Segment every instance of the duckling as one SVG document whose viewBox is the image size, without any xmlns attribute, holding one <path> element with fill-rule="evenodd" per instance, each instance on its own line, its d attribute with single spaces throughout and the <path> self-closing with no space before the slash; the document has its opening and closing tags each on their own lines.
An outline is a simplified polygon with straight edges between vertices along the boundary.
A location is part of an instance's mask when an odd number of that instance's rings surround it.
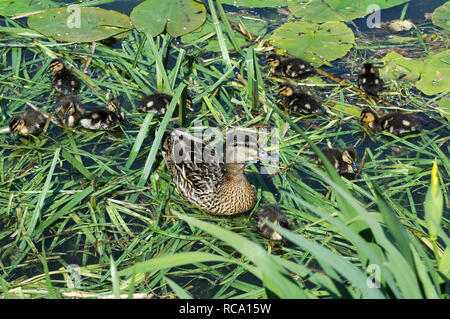
<svg viewBox="0 0 450 319">
<path fill-rule="evenodd" d="M 408 113 L 396 112 L 389 113 L 382 116 L 378 117 L 377 113 L 369 108 L 367 108 L 362 111 L 360 116 L 361 122 L 365 128 L 369 127 L 374 131 L 378 132 L 383 130 L 395 135 L 401 137 L 411 134 L 420 133 L 420 125 L 417 119 L 414 115 Z"/>
<path fill-rule="evenodd" d="M 314 67 L 310 65 L 307 61 L 299 58 L 289 58 L 282 60 L 279 55 L 272 54 L 267 57 L 266 62 L 271 68 L 273 76 L 277 76 L 286 77 L 296 79 L 302 79 L 314 73 Z"/>
<path fill-rule="evenodd" d="M 357 172 L 356 162 L 356 152 L 351 146 L 343 150 L 337 149 L 338 148 L 322 147 L 321 151 L 335 168 L 337 172 L 341 175 L 347 176 L 351 176 Z M 313 156 L 313 161 L 317 164 L 323 167 L 323 165 L 319 157 L 315 153 Z"/>
<path fill-rule="evenodd" d="M 57 107 L 55 111 L 57 119 L 61 125 L 69 127 L 73 127 L 77 125 L 85 112 L 85 108 L 81 103 L 76 96 L 72 95 L 70 96 L 66 96 L 62 98 L 59 102 Z"/>
<path fill-rule="evenodd" d="M 63 96 L 74 95 L 78 94 L 79 88 L 79 80 L 77 76 L 70 70 L 66 67 L 62 59 L 55 59 L 51 61 L 49 68 L 50 71 L 54 72 L 51 82 L 53 88 Z"/>
<path fill-rule="evenodd" d="M 35 110 L 31 109 L 27 109 L 27 110 L 20 114 L 14 116 L 10 119 L 9 124 L 11 135 L 12 135 L 16 132 L 22 136 L 35 135 L 39 135 L 42 131 L 48 118 L 41 113 Z"/>
<path fill-rule="evenodd" d="M 123 111 L 121 111 L 120 101 L 116 98 L 112 98 L 108 103 L 108 110 L 97 110 L 92 112 L 88 114 L 83 115 L 80 120 L 80 125 L 84 128 L 97 131 L 98 130 L 111 130 L 115 125 L 124 123 L 125 116 Z"/>
<path fill-rule="evenodd" d="M 256 189 L 247 179 L 244 173 L 245 162 L 260 159 L 271 160 L 265 151 L 257 147 L 255 143 L 228 140 L 225 155 L 219 152 L 199 139 L 178 129 L 174 129 L 171 134 L 167 134 L 162 143 L 162 154 L 165 160 L 166 166 L 172 175 L 173 182 L 181 195 L 190 203 L 209 214 L 216 215 L 233 215 L 247 212 L 254 207 L 256 200 Z"/>
<path fill-rule="evenodd" d="M 315 98 L 300 90 L 295 90 L 294 86 L 288 83 L 284 83 L 279 86 L 277 93 L 284 96 L 283 102 L 284 108 L 295 114 L 309 115 L 314 114 L 326 114 L 326 112 L 319 101 Z"/>
<path fill-rule="evenodd" d="M 378 71 L 373 67 L 373 64 L 367 63 L 363 65 L 362 73 L 358 75 L 357 83 L 360 89 L 367 93 L 371 95 L 376 96 L 383 86 L 383 82 L 379 75 Z"/>
<path fill-rule="evenodd" d="M 167 110 L 172 99 L 171 95 L 164 93 L 155 93 L 144 97 L 138 106 L 138 110 L 142 112 L 147 112 L 154 113 L 158 115 L 164 114 Z M 187 95 L 186 102 L 186 107 L 191 110 L 192 103 L 192 99 Z M 178 110 L 176 108 L 174 114 L 176 114 Z"/>
<path fill-rule="evenodd" d="M 258 220 L 258 224 L 257 225 L 260 232 L 263 236 L 270 239 L 274 241 L 279 241 L 284 240 L 282 236 L 268 225 L 267 225 L 265 221 L 266 219 L 270 222 L 276 225 L 289 229 L 291 228 L 291 224 L 289 220 L 281 211 L 277 206 L 273 205 L 266 205 L 261 207 L 255 215 Z"/>
</svg>

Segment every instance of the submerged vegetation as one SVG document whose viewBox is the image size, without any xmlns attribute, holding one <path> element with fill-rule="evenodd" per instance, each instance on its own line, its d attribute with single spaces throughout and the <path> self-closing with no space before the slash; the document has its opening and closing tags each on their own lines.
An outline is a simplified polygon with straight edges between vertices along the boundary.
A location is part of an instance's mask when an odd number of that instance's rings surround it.
<svg viewBox="0 0 450 319">
<path fill-rule="evenodd" d="M 326 1 L 309 1 L 307 5 L 298 1 L 208 0 L 138 1 L 129 15 L 106 9 L 114 0 L 91 2 L 85 1 L 69 10 L 50 0 L 24 6 L 22 1 L 0 2 L 1 25 L 0 30 L 0 127 L 7 133 L 11 117 L 33 107 L 53 117 L 60 97 L 52 88 L 52 76 L 48 71 L 51 61 L 59 57 L 80 80 L 78 97 L 88 112 L 104 109 L 112 97 L 118 98 L 126 121 L 107 131 L 61 127 L 48 120 L 39 136 L 0 135 L 0 298 L 444 298 L 448 298 L 450 270 L 449 225 L 449 77 L 449 1 L 431 9 L 431 19 L 408 17 L 408 9 L 415 1 Z M 279 143 L 268 146 L 267 151 L 277 151 L 279 162 L 248 164 L 245 174 L 256 188 L 256 204 L 249 213 L 227 218 L 209 215 L 185 200 L 175 188 L 160 151 L 166 129 L 182 127 L 192 131 L 218 127 L 221 131 L 235 127 L 272 129 L 265 140 L 275 136 Z M 383 113 L 406 112 L 415 114 L 421 129 L 401 138 L 385 130 L 373 133 L 360 124 L 361 111 L 367 108 Z M 287 81 L 320 100 L 327 113 L 311 116 L 287 112 L 277 91 Z M 271 75 L 265 59 L 274 53 L 304 59 L 315 68 L 315 73 L 303 79 L 282 78 Z M 258 232 L 257 211 L 265 205 L 276 205 L 289 221 L 287 229 L 266 221 L 285 241 L 272 241 Z M 320 150 L 327 146 L 337 149 L 354 149 L 358 168 L 351 177 L 341 176 Z M 374 64 L 384 85 L 376 96 L 364 93 L 356 82 L 365 62 Z M 158 91 L 174 96 L 163 114 L 139 112 L 141 99 Z M 384 14 L 391 6 L 397 20 L 413 19 L 413 28 L 395 34 L 387 29 Z M 367 6 L 376 3 L 382 9 L 380 28 L 364 29 Z M 75 24 L 77 11 L 81 20 L 80 28 L 67 27 L 67 22 Z M 324 166 L 317 166 L 310 158 L 320 159 Z M 261 4 L 265 9 L 249 9 Z"/>
</svg>

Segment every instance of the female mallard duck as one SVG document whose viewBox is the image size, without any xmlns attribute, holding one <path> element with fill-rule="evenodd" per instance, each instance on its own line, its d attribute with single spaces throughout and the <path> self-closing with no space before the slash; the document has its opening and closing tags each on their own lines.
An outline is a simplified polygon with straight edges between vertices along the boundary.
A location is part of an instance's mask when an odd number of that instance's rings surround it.
<svg viewBox="0 0 450 319">
<path fill-rule="evenodd" d="M 283 237 L 266 223 L 266 220 L 276 225 L 289 229 L 291 228 L 291 224 L 289 220 L 281 211 L 277 206 L 273 205 L 265 205 L 259 209 L 255 216 L 259 220 L 257 225 L 260 232 L 263 236 L 270 239 L 274 241 L 279 241 L 283 240 Z"/>
<path fill-rule="evenodd" d="M 146 112 L 153 113 L 160 115 L 164 114 L 167 110 L 172 99 L 171 95 L 164 93 L 155 93 L 144 97 L 138 106 L 138 110 L 142 112 Z M 186 102 L 186 107 L 191 110 L 192 103 L 192 99 L 187 95 Z M 175 112 L 178 110 L 176 108 Z"/>
<path fill-rule="evenodd" d="M 360 117 L 362 125 L 366 128 L 368 127 L 377 132 L 384 130 L 394 135 L 402 137 L 410 134 L 419 133 L 420 131 L 420 125 L 417 119 L 414 115 L 406 113 L 398 112 L 394 112 L 378 117 L 377 113 L 369 108 L 365 108 L 361 113 Z"/>
<path fill-rule="evenodd" d="M 41 113 L 35 110 L 31 109 L 27 109 L 27 110 L 20 114 L 13 116 L 9 122 L 9 125 L 11 134 L 17 133 L 22 136 L 35 135 L 39 135 L 42 131 L 44 127 L 47 120 L 47 117 Z"/>
<path fill-rule="evenodd" d="M 326 112 L 319 101 L 315 98 L 300 90 L 295 90 L 294 86 L 288 83 L 284 83 L 279 86 L 277 93 L 284 96 L 283 103 L 284 108 L 290 112 L 290 113 L 306 115 L 319 114 L 326 114 Z"/>
<path fill-rule="evenodd" d="M 207 213 L 215 215 L 232 215 L 247 212 L 254 207 L 256 200 L 256 189 L 247 179 L 244 173 L 245 162 L 260 159 L 271 160 L 264 151 L 257 148 L 256 143 L 240 142 L 235 141 L 227 144 L 225 155 L 221 154 L 213 148 L 205 144 L 201 140 L 178 129 L 174 129 L 171 133 L 164 138 L 162 146 L 162 153 L 168 169 L 171 173 L 173 181 L 180 194 L 190 203 L 200 208 Z"/>
<path fill-rule="evenodd" d="M 272 54 L 267 57 L 266 62 L 271 68 L 273 76 L 286 77 L 296 79 L 301 79 L 305 78 L 314 72 L 314 68 L 306 61 L 302 59 L 298 58 L 289 58 L 282 60 L 279 55 Z"/>
<path fill-rule="evenodd" d="M 84 128 L 97 131 L 100 130 L 111 130 L 115 125 L 124 123 L 125 116 L 123 111 L 121 111 L 120 101 L 116 98 L 112 98 L 108 103 L 108 110 L 97 110 L 92 112 L 88 114 L 83 115 L 80 120 L 80 125 Z"/>
<path fill-rule="evenodd" d="M 61 125 L 69 127 L 73 127 L 77 125 L 85 112 L 85 108 L 81 103 L 76 96 L 72 95 L 73 96 L 66 96 L 62 98 L 59 102 L 57 107 L 55 111 L 57 119 Z"/>
<path fill-rule="evenodd" d="M 79 80 L 77 76 L 70 70 L 66 67 L 62 59 L 55 59 L 51 61 L 51 62 L 49 67 L 50 71 L 54 72 L 51 82 L 54 89 L 62 95 L 66 96 L 71 95 L 77 95 L 79 88 Z"/>
<path fill-rule="evenodd" d="M 341 150 L 336 148 L 324 147 L 320 149 L 325 156 L 334 167 L 338 173 L 338 174 L 346 176 L 351 176 L 357 172 L 356 162 L 356 151 L 351 147 Z M 323 165 L 319 157 L 315 153 L 313 156 L 313 160 L 317 165 L 323 166 Z"/>
<path fill-rule="evenodd" d="M 371 95 L 376 96 L 383 86 L 383 82 L 379 75 L 378 71 L 374 68 L 372 64 L 368 63 L 363 65 L 362 73 L 358 75 L 357 83 L 360 89 L 366 93 Z"/>
</svg>

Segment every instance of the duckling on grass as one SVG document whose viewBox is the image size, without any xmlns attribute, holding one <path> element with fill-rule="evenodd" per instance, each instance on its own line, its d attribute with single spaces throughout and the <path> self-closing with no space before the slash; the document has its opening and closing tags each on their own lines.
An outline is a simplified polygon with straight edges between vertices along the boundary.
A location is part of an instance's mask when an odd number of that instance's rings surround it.
<svg viewBox="0 0 450 319">
<path fill-rule="evenodd" d="M 74 95 L 78 94 L 79 88 L 79 80 L 77 76 L 70 70 L 66 67 L 62 59 L 55 59 L 51 61 L 51 62 L 49 67 L 50 71 L 54 72 L 51 82 L 53 88 L 63 96 Z"/>
<path fill-rule="evenodd" d="M 361 123 L 365 128 L 370 127 L 374 132 L 386 131 L 394 135 L 401 137 L 411 134 L 420 133 L 420 126 L 419 122 L 415 116 L 411 114 L 407 113 L 399 112 L 395 112 L 389 113 L 379 117 L 376 112 L 369 108 L 365 108 L 361 113 L 360 120 L 361 118 Z"/>
<path fill-rule="evenodd" d="M 173 97 L 171 95 L 164 93 L 155 93 L 144 97 L 140 103 L 139 102 L 138 108 L 141 112 L 145 112 L 154 113 L 158 115 L 162 115 L 166 112 Z M 187 95 L 186 102 L 186 108 L 191 109 L 192 103 L 192 99 Z M 174 111 L 177 112 L 177 109 Z"/>
<path fill-rule="evenodd" d="M 300 90 L 296 90 L 293 85 L 288 83 L 284 83 L 279 86 L 277 93 L 284 96 L 283 101 L 283 105 L 285 109 L 289 111 L 289 113 L 307 115 L 317 114 L 321 114 L 325 115 L 326 111 L 318 100 L 312 96 Z"/>
<path fill-rule="evenodd" d="M 334 167 L 339 174 L 347 177 L 351 177 L 357 173 L 356 158 L 356 151 L 351 147 L 341 150 L 337 148 L 324 147 L 320 149 L 325 156 Z M 312 158 L 315 163 L 322 167 L 324 167 L 319 157 L 315 153 Z"/>
<path fill-rule="evenodd" d="M 180 194 L 190 203 L 200 208 L 207 213 L 214 215 L 233 215 L 250 211 L 254 207 L 256 200 L 256 189 L 247 179 L 244 173 L 245 162 L 260 159 L 271 160 L 268 155 L 254 143 L 228 141 L 225 154 L 221 154 L 201 140 L 178 129 L 174 129 L 171 133 L 164 138 L 162 145 L 162 152 L 166 165 L 172 176 L 173 181 Z"/>
<path fill-rule="evenodd" d="M 266 223 L 266 220 L 276 225 L 289 229 L 291 228 L 291 224 L 289 220 L 281 211 L 277 206 L 273 205 L 267 205 L 260 207 L 258 211 L 254 216 L 259 220 L 257 225 L 260 232 L 263 236 L 271 240 L 275 241 L 279 241 L 283 240 L 283 237 Z"/>
<path fill-rule="evenodd" d="M 16 131 L 20 136 L 39 135 L 44 128 L 45 124 L 47 120 L 47 117 L 41 113 L 35 110 L 31 109 L 27 109 L 27 110 L 20 114 L 15 115 L 10 119 L 9 124 L 11 135 L 13 135 Z"/>
<path fill-rule="evenodd" d="M 363 65 L 362 73 L 358 75 L 357 83 L 360 89 L 366 93 L 371 95 L 376 96 L 383 86 L 383 82 L 379 75 L 378 71 L 374 68 L 373 64 L 367 63 Z"/>
<path fill-rule="evenodd" d="M 82 116 L 80 120 L 80 125 L 84 128 L 97 131 L 100 130 L 111 130 L 115 126 L 124 122 L 125 116 L 123 111 L 121 111 L 120 101 L 116 98 L 112 98 L 108 103 L 108 110 L 97 110 L 89 113 Z"/>
<path fill-rule="evenodd" d="M 80 102 L 76 96 L 72 95 L 70 96 L 66 96 L 62 98 L 59 102 L 57 107 L 55 111 L 57 119 L 61 125 L 68 127 L 73 127 L 77 125 L 84 114 L 85 113 L 85 109 L 81 102 Z"/>
<path fill-rule="evenodd" d="M 282 77 L 286 77 L 294 79 L 301 79 L 305 78 L 314 73 L 314 68 L 306 61 L 302 59 L 298 58 L 287 58 L 282 61 L 281 57 L 275 54 L 272 54 L 267 57 L 266 62 L 271 68 L 273 76 Z"/>
</svg>

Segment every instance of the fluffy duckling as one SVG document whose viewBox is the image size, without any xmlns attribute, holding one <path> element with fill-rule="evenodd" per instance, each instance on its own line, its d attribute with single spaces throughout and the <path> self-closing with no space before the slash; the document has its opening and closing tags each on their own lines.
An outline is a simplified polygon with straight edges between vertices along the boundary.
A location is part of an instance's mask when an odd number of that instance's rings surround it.
<svg viewBox="0 0 450 319">
<path fill-rule="evenodd" d="M 277 206 L 273 205 L 266 205 L 261 207 L 255 215 L 258 220 L 258 224 L 257 225 L 260 232 L 263 236 L 271 240 L 275 241 L 279 241 L 284 240 L 282 236 L 268 225 L 266 223 L 266 218 L 270 222 L 276 225 L 289 229 L 291 228 L 291 224 L 289 220 L 281 211 Z"/>
<path fill-rule="evenodd" d="M 338 148 L 322 147 L 321 151 L 335 168 L 339 175 L 351 176 L 356 174 L 357 170 L 356 163 L 355 164 L 356 158 L 356 151 L 350 147 L 343 150 L 337 149 Z M 315 153 L 313 156 L 313 161 L 317 164 L 323 167 L 323 165 L 319 157 Z"/>
<path fill-rule="evenodd" d="M 379 117 L 376 112 L 369 108 L 365 108 L 361 113 L 360 120 L 361 118 L 361 123 L 365 128 L 369 127 L 374 131 L 378 132 L 383 130 L 400 137 L 420 132 L 420 125 L 417 119 L 414 115 L 408 113 L 396 112 L 389 113 Z"/>
<path fill-rule="evenodd" d="M 124 123 L 125 116 L 123 111 L 121 111 L 120 101 L 116 98 L 112 98 L 108 103 L 108 110 L 97 110 L 92 112 L 88 114 L 83 115 L 80 120 L 80 125 L 84 128 L 97 131 L 100 130 L 111 130 L 115 125 Z"/>
<path fill-rule="evenodd" d="M 35 135 L 39 135 L 42 131 L 48 118 L 41 113 L 35 110 L 31 109 L 27 109 L 27 110 L 20 114 L 14 116 L 10 119 L 9 124 L 11 135 L 12 135 L 16 132 L 22 136 Z"/>
<path fill-rule="evenodd" d="M 294 86 L 288 83 L 284 83 L 279 86 L 277 93 L 284 96 L 283 101 L 283 105 L 290 113 L 306 115 L 319 114 L 326 114 L 325 110 L 317 99 L 310 95 L 300 90 L 295 90 Z"/>
<path fill-rule="evenodd" d="M 81 102 L 80 102 L 76 96 L 72 95 L 70 96 L 66 96 L 62 98 L 59 102 L 57 107 L 55 111 L 57 119 L 61 125 L 69 127 L 73 127 L 77 125 L 84 114 L 85 113 L 85 109 Z"/>
<path fill-rule="evenodd" d="M 51 82 L 53 88 L 63 96 L 74 95 L 78 94 L 79 88 L 79 80 L 77 76 L 70 70 L 66 67 L 62 59 L 55 59 L 51 61 L 51 62 L 49 67 L 50 71 L 54 72 Z"/>
<path fill-rule="evenodd" d="M 241 141 L 227 141 L 226 152 L 222 154 L 199 139 L 178 129 L 174 129 L 171 134 L 167 134 L 162 143 L 162 154 L 165 160 L 166 166 L 172 175 L 173 181 L 178 191 L 188 202 L 209 214 L 216 215 L 234 215 L 247 212 L 253 208 L 256 202 L 256 189 L 248 180 L 244 173 L 245 162 L 260 159 L 271 160 L 268 155 L 253 142 Z"/>
<path fill-rule="evenodd" d="M 275 54 L 272 54 L 267 57 L 266 62 L 271 68 L 273 76 L 277 76 L 286 77 L 294 79 L 301 79 L 305 78 L 310 75 L 314 72 L 314 68 L 306 61 L 302 59 L 298 58 L 287 58 L 281 61 L 281 57 Z"/>
<path fill-rule="evenodd" d="M 371 95 L 376 96 L 383 86 L 383 82 L 379 75 L 378 71 L 374 68 L 373 64 L 367 63 L 363 65 L 362 73 L 358 75 L 357 83 L 360 89 L 367 93 Z"/>
<path fill-rule="evenodd" d="M 142 112 L 147 112 L 154 113 L 158 115 L 164 114 L 167 110 L 172 99 L 171 95 L 164 93 L 155 93 L 144 97 L 138 106 L 138 110 Z M 186 102 L 186 107 L 191 110 L 192 103 L 192 99 L 187 95 Z M 176 108 L 174 114 L 176 114 L 177 110 Z"/>
</svg>

